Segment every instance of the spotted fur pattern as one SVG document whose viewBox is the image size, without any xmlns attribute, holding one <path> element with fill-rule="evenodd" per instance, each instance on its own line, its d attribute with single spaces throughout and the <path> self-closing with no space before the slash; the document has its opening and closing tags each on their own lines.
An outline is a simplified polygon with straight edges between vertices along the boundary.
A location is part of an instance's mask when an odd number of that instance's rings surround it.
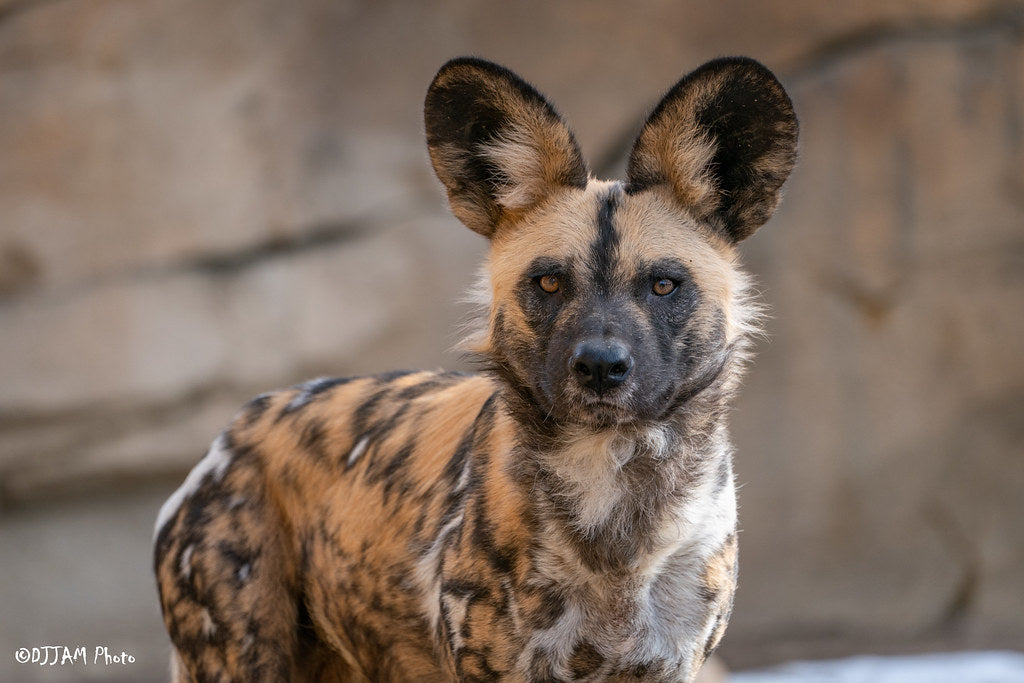
<svg viewBox="0 0 1024 683">
<path fill-rule="evenodd" d="M 487 363 L 484 373 L 404 372 L 350 379 L 322 379 L 259 397 L 247 404 L 160 512 L 156 527 L 155 567 L 165 622 L 175 648 L 175 677 L 182 681 L 691 681 L 724 632 L 736 582 L 736 503 L 725 410 L 738 384 L 758 315 L 734 248 L 770 216 L 795 157 L 796 122 L 789 100 L 771 72 L 749 59 L 710 62 L 679 82 L 653 111 L 633 150 L 626 183 L 591 180 L 572 134 L 548 102 L 515 74 L 483 60 L 463 58 L 445 64 L 428 91 L 425 108 L 428 149 L 455 214 L 492 246 L 478 293 L 487 302 L 471 344 Z"/>
</svg>

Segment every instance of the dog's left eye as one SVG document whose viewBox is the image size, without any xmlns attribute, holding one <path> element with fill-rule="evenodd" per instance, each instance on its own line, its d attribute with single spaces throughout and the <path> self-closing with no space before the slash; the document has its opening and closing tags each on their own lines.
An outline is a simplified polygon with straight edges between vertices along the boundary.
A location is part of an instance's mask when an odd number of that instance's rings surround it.
<svg viewBox="0 0 1024 683">
<path fill-rule="evenodd" d="M 667 278 L 660 278 L 655 280 L 652 286 L 652 292 L 658 296 L 666 296 L 675 291 L 677 284 L 674 280 Z"/>
<path fill-rule="evenodd" d="M 545 292 L 551 294 L 558 292 L 561 285 L 559 277 L 556 275 L 549 274 L 537 278 L 537 282 L 540 288 Z"/>
</svg>

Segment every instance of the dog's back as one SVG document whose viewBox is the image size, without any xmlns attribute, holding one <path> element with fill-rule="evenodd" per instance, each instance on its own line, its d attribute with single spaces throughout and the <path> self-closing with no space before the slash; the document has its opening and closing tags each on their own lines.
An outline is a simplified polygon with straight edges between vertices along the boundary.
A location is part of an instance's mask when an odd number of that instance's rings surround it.
<svg viewBox="0 0 1024 683">
<path fill-rule="evenodd" d="M 747 59 L 713 61 L 678 83 L 652 113 L 632 152 L 627 184 L 591 180 L 572 135 L 548 103 L 513 73 L 478 59 L 461 59 L 442 67 L 427 96 L 428 148 L 458 218 L 492 241 L 484 297 L 491 301 L 475 345 L 490 364 L 486 374 L 402 373 L 351 379 L 321 379 L 251 401 L 161 511 L 157 524 L 156 569 L 164 614 L 185 680 L 691 680 L 724 631 L 735 585 L 736 504 L 725 410 L 739 382 L 756 313 L 733 248 L 769 217 L 795 155 L 796 124 L 788 99 L 769 71 Z"/>
</svg>

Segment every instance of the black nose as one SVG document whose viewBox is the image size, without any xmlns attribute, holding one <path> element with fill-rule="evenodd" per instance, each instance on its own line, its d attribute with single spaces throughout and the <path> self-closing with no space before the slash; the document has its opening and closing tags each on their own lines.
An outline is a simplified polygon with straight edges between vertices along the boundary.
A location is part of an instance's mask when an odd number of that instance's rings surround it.
<svg viewBox="0 0 1024 683">
<path fill-rule="evenodd" d="M 582 342 L 577 345 L 570 360 L 571 371 L 583 386 L 599 393 L 619 386 L 627 379 L 633 366 L 631 351 L 625 344 L 615 341 L 596 340 Z"/>
</svg>

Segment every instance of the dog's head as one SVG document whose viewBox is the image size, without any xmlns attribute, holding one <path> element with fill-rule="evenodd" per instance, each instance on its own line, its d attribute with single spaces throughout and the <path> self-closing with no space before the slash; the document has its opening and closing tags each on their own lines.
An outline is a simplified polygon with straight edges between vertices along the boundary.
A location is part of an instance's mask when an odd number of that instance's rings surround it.
<svg viewBox="0 0 1024 683">
<path fill-rule="evenodd" d="M 478 345 L 512 389 L 547 420 L 597 427 L 657 420 L 736 369 L 751 329 L 755 308 L 749 301 L 747 280 L 736 264 L 735 246 L 771 217 L 796 156 L 797 124 L 790 100 L 772 73 L 753 60 L 739 58 L 711 61 L 676 83 L 652 112 L 631 151 L 625 183 L 592 180 L 573 134 L 550 105 L 536 90 L 506 69 L 479 59 L 461 58 L 442 66 L 426 95 L 425 118 L 429 152 L 437 174 L 447 190 L 452 210 L 468 227 L 490 239 L 488 325 Z"/>
</svg>

